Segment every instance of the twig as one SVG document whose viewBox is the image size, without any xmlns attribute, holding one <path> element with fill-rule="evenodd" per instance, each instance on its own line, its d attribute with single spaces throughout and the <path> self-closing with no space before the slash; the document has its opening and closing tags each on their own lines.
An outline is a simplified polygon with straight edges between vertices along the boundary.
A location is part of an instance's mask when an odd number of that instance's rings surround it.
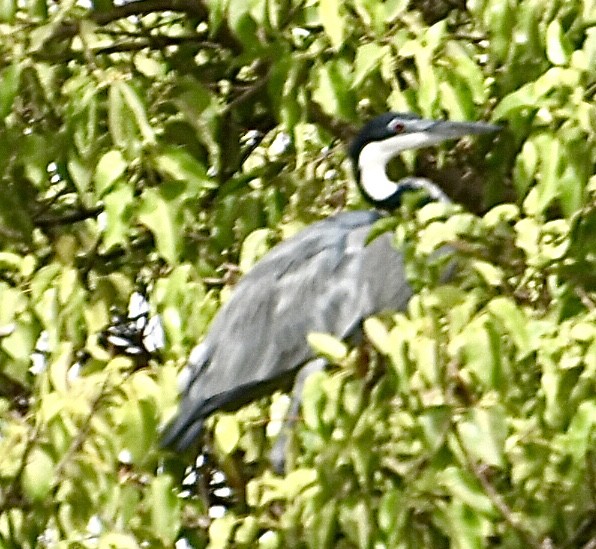
<svg viewBox="0 0 596 549">
<path fill-rule="evenodd" d="M 588 532 L 592 531 L 596 525 L 596 518 L 593 516 L 589 516 L 583 520 L 570 538 L 566 542 L 562 547 L 562 549 L 571 549 L 578 547 L 578 543 L 581 538 Z M 584 545 L 584 549 L 590 548 L 593 549 L 596 547 L 596 538 L 594 537 L 589 540 L 589 542 Z"/>
<path fill-rule="evenodd" d="M 0 493 L 0 514 L 1 514 L 8 509 L 21 506 L 21 501 L 15 501 L 19 492 L 21 478 L 27 463 L 28 458 L 33 448 L 39 433 L 39 427 L 36 425 L 29 434 L 19 467 L 11 483 L 5 493 Z"/>
<path fill-rule="evenodd" d="M 20 232 L 5 226 L 0 225 L 0 237 L 7 239 L 13 240 L 17 240 L 20 242 L 24 240 L 23 236 Z"/>
<path fill-rule="evenodd" d="M 354 125 L 349 123 L 344 122 L 325 113 L 317 103 L 310 101 L 307 108 L 308 119 L 326 129 L 330 134 L 344 142 L 348 142 L 356 134 L 356 129 Z"/>
<path fill-rule="evenodd" d="M 584 306 L 590 311 L 596 310 L 596 304 L 592 298 L 588 294 L 582 286 L 578 286 L 575 288 L 575 292 Z"/>
<path fill-rule="evenodd" d="M 35 225 L 45 228 L 62 225 L 66 225 L 82 221 L 96 216 L 104 210 L 102 204 L 91 208 L 84 208 L 64 214 L 60 216 L 42 216 L 35 219 L 34 220 Z"/>
<path fill-rule="evenodd" d="M 82 446 L 91 428 L 91 422 L 98 409 L 101 402 L 105 396 L 107 391 L 110 378 L 109 372 L 105 377 L 98 393 L 91 403 L 91 408 L 82 426 L 81 426 L 77 435 L 55 469 L 55 477 L 59 477 L 68 463 Z"/>
<path fill-rule="evenodd" d="M 137 40 L 133 40 L 91 50 L 96 55 L 108 55 L 116 53 L 130 52 L 139 51 L 145 49 L 162 49 L 169 46 L 173 46 L 183 44 L 194 43 L 197 47 L 205 49 L 211 49 L 215 50 L 220 48 L 221 46 L 210 41 L 206 41 L 197 36 L 178 36 L 174 37 L 162 36 L 157 36 L 143 37 L 139 36 Z"/>
<path fill-rule="evenodd" d="M 181 12 L 208 21 L 209 12 L 204 3 L 199 0 L 139 0 L 132 2 L 126 3 L 104 12 L 90 12 L 90 19 L 98 25 L 103 26 L 118 20 L 133 16 L 142 16 L 157 12 Z M 237 53 L 242 51 L 242 46 L 224 23 L 222 23 L 216 33 L 215 39 L 221 45 Z M 79 33 L 81 23 L 77 21 L 70 21 L 59 26 L 48 41 L 68 39 Z"/>
<path fill-rule="evenodd" d="M 494 506 L 501 514 L 510 527 L 516 531 L 523 540 L 526 546 L 536 549 L 543 549 L 548 546 L 548 540 L 538 541 L 524 526 L 519 518 L 517 518 L 504 499 L 496 490 L 486 476 L 485 472 L 485 468 L 476 463 L 468 453 L 466 448 L 457 430 L 453 429 L 454 434 L 464 455 L 469 469 L 476 478 L 482 487 L 486 495 Z"/>
</svg>

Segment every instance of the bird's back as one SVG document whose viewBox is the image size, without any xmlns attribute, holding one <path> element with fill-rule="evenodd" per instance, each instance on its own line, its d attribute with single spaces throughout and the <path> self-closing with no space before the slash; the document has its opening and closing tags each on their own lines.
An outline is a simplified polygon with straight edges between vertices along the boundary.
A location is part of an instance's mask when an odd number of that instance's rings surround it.
<svg viewBox="0 0 596 549">
<path fill-rule="evenodd" d="M 327 332 L 341 339 L 352 335 L 366 317 L 386 309 L 404 309 L 412 294 L 405 280 L 402 255 L 392 247 L 390 234 L 382 235 L 367 245 L 366 240 L 372 225 L 380 216 L 377 212 L 358 211 L 343 213 L 316 223 L 274 248 L 241 279 L 229 300 L 217 314 L 204 341 L 193 350 L 187 369 L 188 380 L 179 413 L 164 433 L 163 444 L 181 450 L 189 446 L 199 433 L 204 418 L 216 410 L 236 408 L 274 388 L 291 382 L 297 370 L 315 355 L 305 341 L 309 332 Z"/>
</svg>

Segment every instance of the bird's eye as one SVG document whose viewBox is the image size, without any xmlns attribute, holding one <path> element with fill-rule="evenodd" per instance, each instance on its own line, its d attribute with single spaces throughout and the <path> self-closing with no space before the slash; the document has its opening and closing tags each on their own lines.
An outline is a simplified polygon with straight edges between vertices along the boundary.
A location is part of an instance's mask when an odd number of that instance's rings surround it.
<svg viewBox="0 0 596 549">
<path fill-rule="evenodd" d="M 405 126 L 402 122 L 395 120 L 391 122 L 390 122 L 388 126 L 391 131 L 397 134 L 402 133 L 405 131 Z"/>
</svg>

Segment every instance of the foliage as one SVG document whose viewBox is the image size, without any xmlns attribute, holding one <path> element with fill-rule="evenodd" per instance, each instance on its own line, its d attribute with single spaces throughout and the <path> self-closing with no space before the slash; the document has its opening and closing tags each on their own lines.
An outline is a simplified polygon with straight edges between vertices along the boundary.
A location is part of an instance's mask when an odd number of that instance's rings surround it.
<svg viewBox="0 0 596 549">
<path fill-rule="evenodd" d="M 184 538 L 194 546 L 431 547 L 580 547 L 596 538 L 596 334 L 595 177 L 596 6 L 592 0 L 476 0 L 451 2 L 339 0 L 144 0 L 122 4 L 2 0 L 0 4 L 0 243 L 0 547 L 162 547 Z M 169 456 L 157 449 L 158 427 L 175 409 L 177 372 L 241 270 L 245 272 L 268 247 L 312 221 L 344 207 L 361 207 L 341 145 L 363 120 L 387 109 L 415 111 L 425 116 L 491 120 L 505 126 L 499 137 L 405 156 L 394 168 L 396 178 L 409 171 L 434 178 L 472 213 L 430 204 L 416 213 L 405 207 L 397 213 L 396 242 L 407 255 L 409 274 L 418 291 L 406 313 L 365 322 L 366 345 L 355 350 L 318 333 L 311 340 L 336 366 L 308 381 L 301 423 L 292 442 L 290 472 L 282 479 L 269 470 L 267 454 L 284 399 L 280 396 L 213 419 L 214 453 L 238 499 L 221 518 L 211 520 L 203 498 L 178 486 L 189 456 Z M 153 312 L 161 317 L 167 342 L 159 357 L 146 362 L 113 355 L 99 344 L 114 306 L 123 311 L 134 290 L 146 290 Z M 456 248 L 460 269 L 450 285 L 439 285 L 429 254 L 446 242 Z"/>
</svg>

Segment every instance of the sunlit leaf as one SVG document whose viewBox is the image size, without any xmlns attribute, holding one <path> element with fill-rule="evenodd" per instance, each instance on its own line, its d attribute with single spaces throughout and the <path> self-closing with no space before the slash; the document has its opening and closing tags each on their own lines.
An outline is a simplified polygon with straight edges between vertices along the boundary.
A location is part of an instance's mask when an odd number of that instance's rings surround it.
<svg viewBox="0 0 596 549">
<path fill-rule="evenodd" d="M 154 478 L 151 485 L 151 520 L 153 530 L 165 545 L 170 545 L 176 540 L 179 528 L 179 501 L 174 491 L 173 480 L 169 475 L 161 475 Z"/>
<path fill-rule="evenodd" d="M 5 68 L 0 71 L 0 118 L 7 116 L 12 109 L 13 104 L 19 85 L 21 70 L 19 64 L 14 64 Z M 0 4 L 0 17 L 3 10 Z"/>
<path fill-rule="evenodd" d="M 319 4 L 319 15 L 325 31 L 329 37 L 332 44 L 335 49 L 339 49 L 343 43 L 344 35 L 344 27 L 343 18 L 340 10 L 341 4 L 339 0 L 321 0 Z"/>
<path fill-rule="evenodd" d="M 565 65 L 569 61 L 570 53 L 572 47 L 569 41 L 564 34 L 559 20 L 556 18 L 547 26 L 546 39 L 546 51 L 548 59 L 555 65 Z"/>
<path fill-rule="evenodd" d="M 235 417 L 226 414 L 221 416 L 216 422 L 214 434 L 216 443 L 223 453 L 225 455 L 231 454 L 237 447 L 240 437 L 240 428 L 237 420 Z"/>
<path fill-rule="evenodd" d="M 490 408 L 475 408 L 470 410 L 463 421 L 458 422 L 458 431 L 466 449 L 475 460 L 479 460 L 483 463 L 500 467 L 504 466 L 504 445 L 508 430 L 505 421 L 505 410 L 500 406 L 494 406 Z"/>
<path fill-rule="evenodd" d="M 39 447 L 35 447 L 29 455 L 23 471 L 22 481 L 23 489 L 27 497 L 33 501 L 40 501 L 46 498 L 51 490 L 54 479 L 55 464 L 52 458 L 47 451 Z"/>
<path fill-rule="evenodd" d="M 164 185 L 158 190 L 151 188 L 145 190 L 142 196 L 138 214 L 140 222 L 150 229 L 156 240 L 157 248 L 162 257 L 171 263 L 175 263 L 180 253 L 182 236 L 181 223 L 178 210 L 179 206 L 178 200 L 181 189 L 170 185 Z M 173 192 L 167 192 L 170 187 Z"/>
<path fill-rule="evenodd" d="M 316 352 L 325 356 L 334 361 L 339 361 L 347 355 L 347 348 L 345 344 L 329 334 L 312 332 L 307 337 L 308 343 Z"/>
<path fill-rule="evenodd" d="M 94 180 L 96 185 L 97 195 L 100 196 L 109 191 L 112 186 L 124 173 L 127 167 L 127 165 L 120 151 L 112 150 L 103 155 L 100 159 L 95 169 Z"/>
</svg>

